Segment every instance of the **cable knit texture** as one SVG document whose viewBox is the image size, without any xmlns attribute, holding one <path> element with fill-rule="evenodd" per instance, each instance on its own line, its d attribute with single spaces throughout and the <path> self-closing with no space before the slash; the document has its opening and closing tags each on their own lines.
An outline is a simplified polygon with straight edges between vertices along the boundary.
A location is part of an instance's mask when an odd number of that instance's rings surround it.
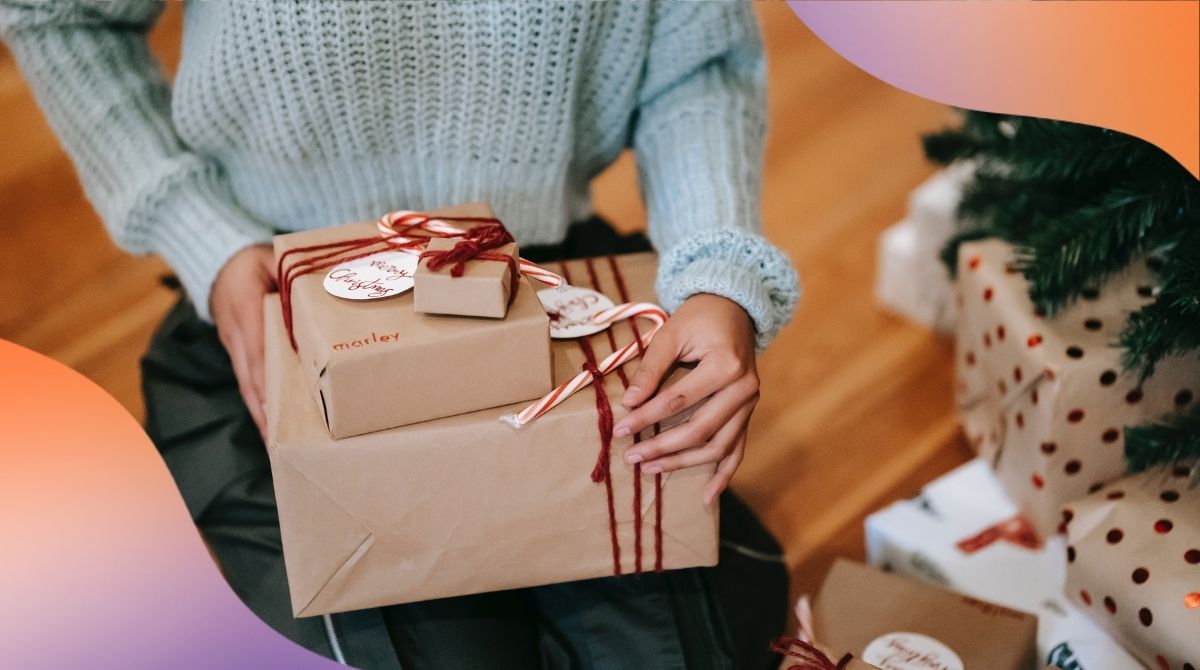
<svg viewBox="0 0 1200 670">
<path fill-rule="evenodd" d="M 663 253 L 657 290 L 669 310 L 697 291 L 721 294 L 742 304 L 755 321 L 761 347 L 788 321 L 797 297 L 796 276 L 786 257 L 761 238 L 758 202 L 765 123 L 765 75 L 762 49 L 751 8 L 738 2 L 426 2 L 326 0 L 319 2 L 193 0 L 187 3 L 181 64 L 171 91 L 147 47 L 145 34 L 164 6 L 156 0 L 0 0 L 0 29 L 62 142 L 74 159 L 85 190 L 118 243 L 133 253 L 157 253 L 174 267 L 199 310 L 207 317 L 208 290 L 225 261 L 244 246 L 269 240 L 274 231 L 306 229 L 375 218 L 393 208 L 422 209 L 487 199 L 523 245 L 561 241 L 568 223 L 591 214 L 589 181 L 629 146 L 636 152 L 652 242 Z"/>
</svg>

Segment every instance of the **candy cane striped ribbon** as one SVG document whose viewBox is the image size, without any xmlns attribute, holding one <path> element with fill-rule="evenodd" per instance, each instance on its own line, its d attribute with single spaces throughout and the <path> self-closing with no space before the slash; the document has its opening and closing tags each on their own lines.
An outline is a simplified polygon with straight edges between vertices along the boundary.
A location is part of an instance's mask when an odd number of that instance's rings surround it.
<svg viewBox="0 0 1200 670">
<path fill-rule="evenodd" d="M 445 221 L 435 218 L 423 213 L 403 210 L 398 210 L 384 215 L 377 221 L 376 226 L 380 233 L 380 237 L 386 242 L 411 253 L 420 254 L 424 249 L 412 247 L 412 243 L 425 236 L 405 236 L 401 231 L 420 230 L 438 237 L 461 237 L 465 231 Z M 521 258 L 517 267 L 521 274 L 536 280 L 550 287 L 559 287 L 565 285 L 565 280 L 561 276 L 525 259 Z"/>
<path fill-rule="evenodd" d="M 634 318 L 644 318 L 652 322 L 651 328 L 640 335 L 640 346 L 638 341 L 632 341 L 612 353 L 597 365 L 601 375 L 606 375 L 637 356 L 640 350 L 648 346 L 654 336 L 667 321 L 667 315 L 661 307 L 650 303 L 625 303 L 596 313 L 592 318 L 596 323 L 608 326 L 625 319 Z M 516 414 L 503 416 L 501 419 L 515 428 L 524 426 L 552 409 L 572 395 L 592 382 L 593 376 L 585 369 L 572 378 Z"/>
</svg>

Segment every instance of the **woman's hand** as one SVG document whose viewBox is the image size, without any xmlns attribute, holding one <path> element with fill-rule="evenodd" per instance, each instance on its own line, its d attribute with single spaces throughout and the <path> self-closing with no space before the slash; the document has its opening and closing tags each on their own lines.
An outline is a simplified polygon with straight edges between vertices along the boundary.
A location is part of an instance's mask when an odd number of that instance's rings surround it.
<svg viewBox="0 0 1200 670">
<path fill-rule="evenodd" d="M 643 473 L 665 472 L 716 461 L 717 470 L 704 489 L 705 504 L 711 504 L 726 487 L 743 457 L 749 419 L 760 394 L 755 357 L 755 333 L 752 320 L 742 307 L 730 300 L 713 294 L 697 294 L 687 299 L 651 341 L 622 399 L 624 406 L 637 407 L 613 428 L 617 438 L 636 433 L 707 399 L 686 422 L 633 445 L 625 453 L 626 463 L 642 463 Z M 687 376 L 654 395 L 675 361 L 699 363 Z"/>
<path fill-rule="evenodd" d="M 211 313 L 221 341 L 229 354 L 242 396 L 253 419 L 264 439 L 266 435 L 265 404 L 263 297 L 276 289 L 276 266 L 271 246 L 255 245 L 243 249 L 230 258 L 222 268 L 213 284 L 210 296 Z"/>
</svg>

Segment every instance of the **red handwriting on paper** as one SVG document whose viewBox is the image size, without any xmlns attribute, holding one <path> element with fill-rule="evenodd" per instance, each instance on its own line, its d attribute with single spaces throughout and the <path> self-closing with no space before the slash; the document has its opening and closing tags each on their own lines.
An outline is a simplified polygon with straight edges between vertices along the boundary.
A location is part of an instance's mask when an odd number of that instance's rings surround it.
<svg viewBox="0 0 1200 670">
<path fill-rule="evenodd" d="M 358 272 L 349 268 L 339 268 L 329 273 L 328 279 L 344 284 L 347 291 L 352 292 L 366 291 L 368 296 L 373 298 L 386 297 L 396 292 L 397 288 L 385 285 L 386 283 L 411 278 L 411 274 L 407 269 L 399 268 L 385 261 L 372 260 L 370 266 L 385 273 L 381 275 L 361 277 Z"/>
<path fill-rule="evenodd" d="M 408 269 L 399 267 L 385 260 L 379 259 L 370 260 L 369 266 L 385 272 L 388 276 L 383 279 L 386 281 L 394 281 L 412 276 Z"/>
<path fill-rule="evenodd" d="M 395 289 L 382 285 L 383 277 L 360 278 L 357 272 L 346 268 L 334 270 L 328 275 L 329 279 L 346 285 L 346 290 L 351 292 L 368 291 L 369 297 L 384 297 L 390 295 Z"/>
<path fill-rule="evenodd" d="M 380 333 L 372 332 L 369 336 L 345 342 L 339 342 L 332 345 L 332 351 L 345 351 L 364 347 L 379 343 L 389 343 L 393 342 L 398 343 L 400 340 L 400 332 L 384 333 Z"/>
<path fill-rule="evenodd" d="M 925 650 L 918 648 L 919 640 L 917 645 L 910 644 L 910 640 L 895 635 L 888 642 L 886 655 L 878 659 L 872 658 L 871 662 L 886 670 L 894 668 L 927 668 L 931 670 L 959 670 L 959 666 L 941 658 L 941 654 L 936 650 Z"/>
<path fill-rule="evenodd" d="M 555 301 L 550 304 L 546 310 L 550 316 L 552 327 L 559 329 L 564 329 L 584 325 L 592 325 L 591 317 L 600 299 L 598 295 L 590 293 L 579 293 L 567 299 Z"/>
</svg>

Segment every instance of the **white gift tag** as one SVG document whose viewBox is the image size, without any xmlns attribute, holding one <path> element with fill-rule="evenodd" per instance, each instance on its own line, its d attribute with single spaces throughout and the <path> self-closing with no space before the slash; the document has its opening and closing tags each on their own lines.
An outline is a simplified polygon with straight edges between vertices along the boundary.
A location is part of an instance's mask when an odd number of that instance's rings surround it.
<svg viewBox="0 0 1200 670">
<path fill-rule="evenodd" d="M 892 632 L 880 636 L 868 644 L 861 655 L 863 661 L 877 666 L 882 670 L 964 670 L 964 665 L 960 657 L 950 648 L 936 639 L 922 634 L 907 632 Z"/>
<path fill-rule="evenodd" d="M 537 295 L 551 319 L 551 337 L 555 339 L 568 339 L 586 336 L 600 332 L 607 328 L 607 324 L 596 324 L 591 317 L 597 312 L 614 307 L 614 303 L 608 297 L 594 290 L 572 286 L 538 290 Z"/>
<path fill-rule="evenodd" d="M 420 257 L 416 254 L 400 251 L 386 251 L 344 263 L 333 268 L 326 276 L 323 283 L 325 290 L 334 296 L 354 300 L 371 300 L 391 297 L 402 294 L 414 286 L 414 276 Z"/>
</svg>

